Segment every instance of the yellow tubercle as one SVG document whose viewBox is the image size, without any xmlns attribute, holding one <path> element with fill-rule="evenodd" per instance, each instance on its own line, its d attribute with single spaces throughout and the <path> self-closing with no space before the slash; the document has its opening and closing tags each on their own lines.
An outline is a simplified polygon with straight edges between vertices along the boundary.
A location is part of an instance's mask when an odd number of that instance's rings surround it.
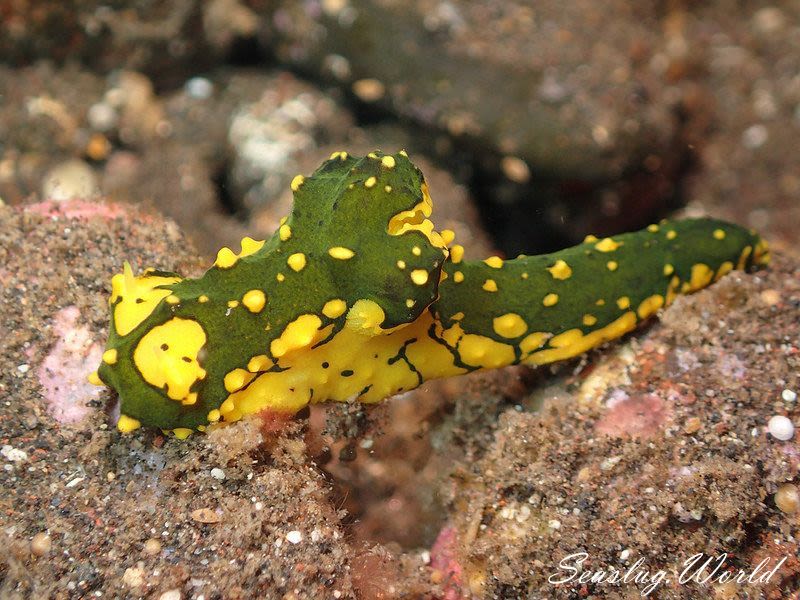
<svg viewBox="0 0 800 600">
<path fill-rule="evenodd" d="M 525 334 L 528 329 L 528 325 L 521 316 L 515 313 L 508 313 L 493 319 L 493 328 L 495 332 L 502 337 L 507 338 L 517 338 Z"/>
<path fill-rule="evenodd" d="M 495 281 L 491 279 L 486 279 L 482 287 L 483 290 L 489 292 L 496 292 L 498 291 L 498 287 Z"/>
<path fill-rule="evenodd" d="M 290 351 L 309 346 L 319 339 L 320 328 L 322 323 L 319 317 L 313 314 L 305 314 L 300 316 L 286 326 L 280 337 L 273 340 L 270 345 L 270 350 L 273 356 L 280 357 Z"/>
<path fill-rule="evenodd" d="M 93 371 L 87 378 L 88 382 L 93 385 L 98 386 L 105 386 L 105 385 L 98 375 L 97 371 Z"/>
<path fill-rule="evenodd" d="M 415 269 L 410 273 L 410 277 L 413 283 L 417 285 L 425 285 L 427 282 L 429 277 L 427 271 L 420 269 Z"/>
<path fill-rule="evenodd" d="M 383 331 L 380 326 L 385 319 L 385 314 L 382 308 L 376 302 L 366 299 L 361 299 L 356 301 L 347 314 L 346 321 L 347 327 L 354 331 L 369 336 L 380 335 Z"/>
<path fill-rule="evenodd" d="M 331 247 L 328 251 L 328 253 L 332 258 L 340 260 L 349 260 L 355 256 L 355 252 L 348 248 L 339 246 L 335 247 Z"/>
<path fill-rule="evenodd" d="M 118 356 L 117 349 L 108 349 L 103 353 L 102 357 L 102 361 L 107 364 L 112 365 L 116 364 Z"/>
<path fill-rule="evenodd" d="M 129 433 L 141 427 L 140 421 L 122 414 L 119 418 L 117 422 L 117 429 L 122 433 Z"/>
<path fill-rule="evenodd" d="M 286 241 L 291 238 L 292 232 L 290 226 L 286 224 L 282 224 L 279 228 L 279 237 L 281 241 Z"/>
<path fill-rule="evenodd" d="M 464 247 L 458 244 L 454 244 L 450 249 L 450 258 L 452 263 L 456 264 L 460 263 L 463 259 L 464 253 Z"/>
<path fill-rule="evenodd" d="M 259 313 L 264 307 L 266 303 L 266 295 L 262 290 L 254 289 L 245 293 L 242 299 L 242 303 L 251 313 Z"/>
<path fill-rule="evenodd" d="M 347 309 L 347 305 L 345 301 L 340 299 L 334 299 L 325 303 L 322 309 L 322 313 L 327 317 L 333 319 L 337 318 L 343 314 Z"/>
<path fill-rule="evenodd" d="M 222 269 L 232 268 L 238 260 L 238 256 L 228 247 L 224 247 L 219 250 L 214 265 Z"/>
<path fill-rule="evenodd" d="M 545 307 L 549 307 L 553 306 L 558 303 L 559 297 L 556 293 L 550 293 L 545 295 L 542 301 L 542 303 Z"/>
<path fill-rule="evenodd" d="M 614 251 L 619 248 L 622 243 L 614 241 L 611 237 L 606 237 L 595 244 L 594 248 L 601 252 L 610 252 Z"/>
<path fill-rule="evenodd" d="M 482 261 L 491 268 L 498 269 L 502 268 L 504 261 L 498 256 L 492 256 Z"/>
<path fill-rule="evenodd" d="M 287 263 L 290 268 L 296 272 L 299 272 L 305 268 L 307 261 L 305 254 L 301 253 L 294 253 L 287 258 Z"/>
<path fill-rule="evenodd" d="M 547 268 L 553 278 L 559 280 L 565 280 L 569 278 L 572 274 L 572 269 L 564 260 L 558 259 L 553 266 Z"/>
<path fill-rule="evenodd" d="M 297 192 L 305 181 L 304 175 L 296 175 L 292 180 L 290 184 L 291 189 L 293 192 Z"/>
</svg>

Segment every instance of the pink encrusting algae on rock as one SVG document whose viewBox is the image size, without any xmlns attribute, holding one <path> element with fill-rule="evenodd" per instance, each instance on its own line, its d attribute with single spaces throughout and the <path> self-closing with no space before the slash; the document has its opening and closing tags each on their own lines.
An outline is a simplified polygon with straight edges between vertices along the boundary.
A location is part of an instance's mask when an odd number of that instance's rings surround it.
<svg viewBox="0 0 800 600">
<path fill-rule="evenodd" d="M 101 393 L 99 389 L 88 382 L 87 377 L 101 358 L 102 350 L 100 344 L 94 342 L 94 337 L 89 328 L 83 325 L 79 309 L 75 306 L 69 306 L 57 312 L 53 320 L 52 334 L 57 340 L 39 367 L 38 377 L 49 412 L 60 423 L 73 423 L 79 421 L 89 414 L 87 402 L 99 397 Z"/>
</svg>

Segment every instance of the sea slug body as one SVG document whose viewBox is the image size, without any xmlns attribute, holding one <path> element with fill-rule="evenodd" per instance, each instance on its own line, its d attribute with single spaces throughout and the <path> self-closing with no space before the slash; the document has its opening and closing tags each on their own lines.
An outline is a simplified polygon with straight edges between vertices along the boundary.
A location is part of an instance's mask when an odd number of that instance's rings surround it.
<svg viewBox="0 0 800 600">
<path fill-rule="evenodd" d="M 465 262 L 451 231 L 437 231 L 430 219 L 433 206 L 423 176 L 402 151 L 393 155 L 374 152 L 363 159 L 337 152 L 312 175 L 293 179 L 294 208 L 273 237 L 264 241 L 243 238 L 239 252 L 223 247 L 211 268 L 198 280 L 149 269 L 137 276 L 128 265 L 112 279 L 110 331 L 102 363 L 90 380 L 112 387 L 119 394 L 122 414 L 117 425 L 123 433 L 144 425 L 173 431 L 178 437 L 264 410 L 293 413 L 311 402 L 359 400 L 368 404 L 416 387 L 426 380 L 521 363 L 535 365 L 571 358 L 628 332 L 681 294 L 705 287 L 731 270 L 767 264 L 769 252 L 757 234 L 732 224 L 710 219 L 666 221 L 641 231 L 599 239 L 590 236 L 580 245 L 547 255 Z"/>
</svg>

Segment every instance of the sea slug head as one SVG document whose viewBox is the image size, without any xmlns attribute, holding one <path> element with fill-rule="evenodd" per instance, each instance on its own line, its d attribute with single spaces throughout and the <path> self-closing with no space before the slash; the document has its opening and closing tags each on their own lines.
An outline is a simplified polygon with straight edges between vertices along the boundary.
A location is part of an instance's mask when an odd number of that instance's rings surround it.
<svg viewBox="0 0 800 600">
<path fill-rule="evenodd" d="M 174 316 L 174 309 L 178 302 L 170 287 L 181 280 L 177 275 L 149 270 L 138 276 L 134 275 L 130 266 L 126 263 L 123 272 L 112 277 L 112 293 L 109 300 L 111 317 L 109 337 L 100 368 L 91 378 L 96 383 L 106 384 L 120 393 L 121 416 L 117 426 L 121 431 L 129 431 L 143 424 L 172 428 L 186 418 L 198 401 L 198 388 L 207 375 L 203 365 L 206 333 L 198 321 L 191 318 Z M 177 428 L 176 433 L 180 435 L 184 428 Z"/>
</svg>

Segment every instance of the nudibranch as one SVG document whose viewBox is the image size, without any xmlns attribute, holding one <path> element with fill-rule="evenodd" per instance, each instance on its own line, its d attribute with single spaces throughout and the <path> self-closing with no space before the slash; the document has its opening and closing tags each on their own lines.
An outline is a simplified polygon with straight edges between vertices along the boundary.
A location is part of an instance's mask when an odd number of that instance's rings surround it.
<svg viewBox="0 0 800 600">
<path fill-rule="evenodd" d="M 730 223 L 709 219 L 665 221 L 641 231 L 600 239 L 590 236 L 578 246 L 545 255 L 466 261 L 450 230 L 437 231 L 430 219 L 433 205 L 423 176 L 403 151 L 393 155 L 374 152 L 360 159 L 338 151 L 309 177 L 297 176 L 292 182 L 294 208 L 269 240 L 242 239 L 240 252 L 222 247 L 212 267 L 198 280 L 150 269 L 136 276 L 128 264 L 111 282 L 109 337 L 100 367 L 89 379 L 116 389 L 120 399 L 119 431 L 128 432 L 142 425 L 173 431 L 178 437 L 264 410 L 293 413 L 312 402 L 356 400 L 369 403 L 415 388 L 427 380 L 520 363 L 538 365 L 570 358 L 626 333 L 680 295 L 703 288 L 732 270 L 767 264 L 768 248 L 757 234 Z"/>
</svg>

